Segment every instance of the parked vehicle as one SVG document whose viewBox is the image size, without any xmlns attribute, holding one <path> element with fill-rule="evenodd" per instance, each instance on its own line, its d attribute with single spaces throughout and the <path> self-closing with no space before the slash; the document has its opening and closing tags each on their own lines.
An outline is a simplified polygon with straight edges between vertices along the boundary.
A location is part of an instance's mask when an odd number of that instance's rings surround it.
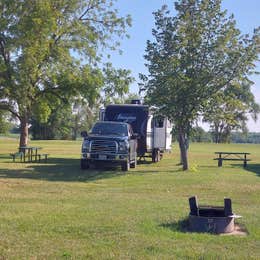
<svg viewBox="0 0 260 260">
<path fill-rule="evenodd" d="M 95 124 L 89 135 L 87 132 L 83 132 L 82 135 L 84 139 L 82 146 L 81 169 L 88 169 L 91 164 L 100 165 L 105 163 L 122 165 L 121 166 L 122 171 L 127 171 L 131 168 L 135 168 L 137 163 L 137 139 L 138 135 L 134 133 L 130 124 L 123 122 L 100 121 Z"/>
<path fill-rule="evenodd" d="M 131 104 L 109 105 L 104 109 L 100 113 L 100 120 L 109 121 L 120 122 L 124 122 L 129 124 L 132 126 L 133 132 L 139 134 L 137 149 L 137 156 L 141 158 L 144 157 L 151 157 L 153 162 L 158 162 L 162 158 L 164 151 L 171 151 L 171 147 L 172 137 L 171 133 L 172 129 L 172 125 L 167 118 L 164 118 L 160 116 L 156 116 L 156 109 L 146 105 L 142 105 L 138 100 L 134 100 Z"/>
</svg>

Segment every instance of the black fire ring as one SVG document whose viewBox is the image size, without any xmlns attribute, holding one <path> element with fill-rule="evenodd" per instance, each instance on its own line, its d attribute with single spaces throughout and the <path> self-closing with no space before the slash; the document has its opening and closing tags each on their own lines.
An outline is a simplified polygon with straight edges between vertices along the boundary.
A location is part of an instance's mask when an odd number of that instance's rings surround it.
<svg viewBox="0 0 260 260">
<path fill-rule="evenodd" d="M 218 234 L 225 233 L 231 233 L 235 230 L 235 226 L 234 219 L 240 217 L 232 213 L 232 206 L 231 199 L 227 198 L 224 199 L 224 207 L 214 206 L 206 206 L 198 205 L 196 196 L 189 198 L 190 211 L 189 218 L 189 227 L 191 231 L 196 232 L 205 232 Z"/>
</svg>

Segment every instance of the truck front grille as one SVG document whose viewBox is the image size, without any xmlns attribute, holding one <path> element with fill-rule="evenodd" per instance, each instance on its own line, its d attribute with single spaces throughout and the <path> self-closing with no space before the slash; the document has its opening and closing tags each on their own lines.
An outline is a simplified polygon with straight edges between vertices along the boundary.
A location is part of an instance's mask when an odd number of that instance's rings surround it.
<svg viewBox="0 0 260 260">
<path fill-rule="evenodd" d="M 116 141 L 102 140 L 93 140 L 91 143 L 91 152 L 102 153 L 116 153 L 117 151 L 117 143 Z"/>
</svg>

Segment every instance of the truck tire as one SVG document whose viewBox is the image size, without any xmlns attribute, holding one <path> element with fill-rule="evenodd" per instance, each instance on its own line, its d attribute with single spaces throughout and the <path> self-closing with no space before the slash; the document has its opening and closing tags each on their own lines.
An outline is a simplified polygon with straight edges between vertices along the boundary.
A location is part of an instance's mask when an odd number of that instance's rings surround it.
<svg viewBox="0 0 260 260">
<path fill-rule="evenodd" d="M 121 170 L 124 171 L 129 171 L 130 167 L 130 161 L 128 160 L 126 161 L 124 161 L 121 166 Z"/>
<path fill-rule="evenodd" d="M 89 165 L 88 161 L 84 159 L 81 159 L 81 168 L 82 170 L 89 169 L 90 166 Z"/>
<path fill-rule="evenodd" d="M 131 164 L 130 162 L 130 168 L 136 168 L 137 162 L 137 155 L 135 154 L 134 160 Z"/>
</svg>

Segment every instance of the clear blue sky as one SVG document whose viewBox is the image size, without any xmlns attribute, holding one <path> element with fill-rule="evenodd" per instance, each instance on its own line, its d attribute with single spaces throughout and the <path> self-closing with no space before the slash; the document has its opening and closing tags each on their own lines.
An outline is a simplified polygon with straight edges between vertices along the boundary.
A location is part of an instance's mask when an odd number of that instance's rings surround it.
<svg viewBox="0 0 260 260">
<path fill-rule="evenodd" d="M 128 31 L 130 35 L 130 39 L 126 39 L 121 42 L 121 49 L 123 50 L 123 54 L 112 53 L 111 60 L 115 67 L 119 67 L 129 69 L 132 71 L 132 75 L 136 78 L 136 82 L 131 87 L 131 92 L 137 92 L 138 90 L 137 82 L 139 81 L 138 76 L 139 73 L 146 73 L 146 69 L 144 65 L 145 61 L 143 57 L 146 46 L 146 42 L 148 39 L 152 39 L 151 32 L 154 25 L 154 18 L 152 12 L 158 10 L 162 5 L 166 4 L 173 9 L 174 0 L 118 0 L 116 6 L 118 8 L 120 15 L 130 14 L 132 17 L 132 26 Z M 237 26 L 244 34 L 253 32 L 253 29 L 260 25 L 260 0 L 223 0 L 223 8 L 228 10 L 229 14 L 233 13 L 237 22 Z M 255 83 L 252 90 L 255 95 L 256 101 L 260 104 L 260 75 L 256 76 L 252 76 L 251 78 Z M 249 125 L 250 131 L 255 131 L 260 132 L 260 118 L 256 124 L 250 120 Z M 258 69 L 260 72 L 260 63 L 258 63 Z"/>
</svg>

